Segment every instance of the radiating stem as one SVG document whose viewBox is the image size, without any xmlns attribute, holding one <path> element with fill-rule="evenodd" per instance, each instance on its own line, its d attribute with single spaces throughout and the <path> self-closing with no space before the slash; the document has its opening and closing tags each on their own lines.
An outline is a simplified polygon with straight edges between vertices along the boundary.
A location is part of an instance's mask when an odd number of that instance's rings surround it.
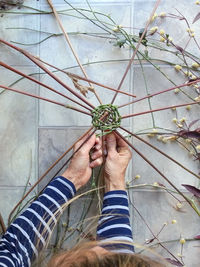
<svg viewBox="0 0 200 267">
<path fill-rule="evenodd" d="M 123 127 L 120 126 L 119 128 L 120 128 L 124 131 L 131 135 L 142 142 L 149 146 L 169 159 L 173 162 L 178 165 L 186 171 L 193 175 L 199 179 L 200 179 L 200 176 L 196 174 L 192 171 L 187 168 L 183 165 L 174 159 L 173 158 L 162 151 L 148 142 L 142 138 L 136 135 Z"/>
<path fill-rule="evenodd" d="M 138 113 L 131 114 L 122 116 L 122 119 L 129 118 L 129 117 L 133 117 L 146 114 L 153 112 L 161 111 L 164 110 L 171 109 L 175 108 L 182 107 L 189 105 L 199 104 L 200 102 L 200 101 L 196 101 L 198 102 L 194 102 L 182 104 L 172 106 L 164 107 L 165 108 L 160 108 L 152 110 L 142 112 Z"/>
<path fill-rule="evenodd" d="M 10 70 L 11 71 L 12 71 L 28 79 L 44 87 L 55 93 L 60 95 L 77 104 L 85 108 L 90 111 L 92 111 L 91 109 L 84 105 L 71 98 L 56 90 L 45 84 L 30 76 L 25 74 L 14 68 L 0 61 L 0 65 Z"/>
<path fill-rule="evenodd" d="M 129 70 L 137 52 L 147 31 L 147 29 L 148 27 L 151 22 L 153 16 L 161 0 L 157 0 L 152 12 L 148 21 L 142 34 L 141 38 L 140 38 L 138 43 L 135 49 L 131 58 L 127 67 L 123 76 L 117 89 L 120 90 L 123 83 Z M 113 104 L 117 96 L 118 92 L 116 92 L 111 102 L 111 104 Z"/>
<path fill-rule="evenodd" d="M 11 88 L 6 86 L 0 85 L 0 88 L 2 88 L 6 90 L 12 91 L 20 94 L 32 97 L 38 99 L 52 103 L 58 105 L 62 106 L 66 108 L 74 110 L 78 112 L 83 113 L 87 115 L 92 116 L 91 114 L 85 111 L 79 109 L 75 107 L 62 103 L 49 99 L 39 96 L 29 93 L 25 92 L 15 89 Z"/>
<path fill-rule="evenodd" d="M 11 219 L 12 215 L 20 204 L 24 201 L 24 200 L 33 190 L 46 176 L 63 158 L 67 155 L 69 151 L 71 151 L 75 144 L 76 143 L 86 136 L 93 128 L 94 127 L 90 127 L 82 136 L 67 149 L 53 164 L 48 168 L 42 176 L 40 176 L 38 180 L 30 189 L 23 197 L 15 206 L 10 213 L 8 219 L 8 224 L 12 223 L 11 222 Z"/>
<path fill-rule="evenodd" d="M 196 207 L 193 202 L 189 199 L 174 185 L 160 170 L 149 160 L 137 149 L 127 140 L 117 131 L 115 129 L 115 133 L 125 141 L 130 147 L 146 161 L 156 172 L 160 174 L 164 179 L 165 180 L 182 196 L 190 206 L 194 209 L 196 213 L 200 216 L 200 212 Z"/>
<path fill-rule="evenodd" d="M 21 53 L 32 61 L 44 71 L 55 80 L 65 88 L 78 98 L 80 99 L 88 105 L 93 109 L 95 108 L 90 102 L 85 99 L 80 95 L 74 91 L 74 90 L 64 83 L 55 75 L 49 70 L 41 64 L 39 60 L 35 59 L 35 57 L 31 55 L 31 54 L 24 50 L 15 46 L 8 42 L 2 39 L 0 39 L 0 43 L 1 42 L 10 47 L 16 50 Z"/>
<path fill-rule="evenodd" d="M 140 101 L 154 96 L 159 95 L 166 92 L 171 91 L 177 88 L 181 88 L 186 86 L 190 86 L 199 82 L 200 80 L 200 79 L 197 79 L 197 80 L 189 82 L 185 84 L 186 83 L 177 86 L 166 89 L 155 93 L 151 94 L 148 95 L 133 101 L 123 104 L 117 107 L 120 108 L 121 108 L 131 104 L 133 104 Z"/>
<path fill-rule="evenodd" d="M 53 65 L 48 63 L 48 62 L 42 60 L 37 58 L 38 57 L 34 57 L 39 60 L 43 63 L 61 72 L 66 74 L 70 77 L 72 77 L 76 78 L 80 80 L 86 81 L 90 83 L 95 84 L 99 86 L 116 92 L 118 90 L 116 89 L 115 89 L 106 85 L 100 83 L 89 79 L 87 78 L 85 78 L 76 74 L 68 72 Z M 135 95 L 122 91 L 119 90 L 118 92 L 122 94 L 124 94 L 128 96 L 135 97 L 136 97 Z"/>
<path fill-rule="evenodd" d="M 88 79 L 88 77 L 83 67 L 77 54 L 74 49 L 72 44 L 67 33 L 64 28 L 57 12 L 53 5 L 52 1 L 51 0 L 47 0 L 52 10 L 59 25 L 68 44 L 78 64 L 82 72 L 87 79 Z M 93 92 L 95 95 L 100 104 L 102 104 L 102 102 L 98 95 L 93 87 L 91 86 L 93 85 L 89 84 L 91 87 L 92 88 L 93 88 Z"/>
<path fill-rule="evenodd" d="M 122 94 L 126 94 L 124 95 L 130 96 L 135 98 L 136 96 L 132 94 L 128 93 L 127 92 L 118 90 L 113 88 L 106 85 L 104 85 L 98 82 L 82 77 L 76 74 L 75 74 L 61 70 L 59 70 L 65 73 L 70 77 L 70 76 L 76 78 L 80 80 L 83 80 L 97 85 L 110 90 L 121 93 Z"/>
</svg>

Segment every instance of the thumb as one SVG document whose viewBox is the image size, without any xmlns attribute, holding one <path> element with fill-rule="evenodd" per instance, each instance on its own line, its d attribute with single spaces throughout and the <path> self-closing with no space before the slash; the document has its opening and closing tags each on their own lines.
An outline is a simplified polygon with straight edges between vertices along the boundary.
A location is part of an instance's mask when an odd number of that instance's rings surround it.
<svg viewBox="0 0 200 267">
<path fill-rule="evenodd" d="M 75 144 L 74 149 L 76 150 L 81 146 L 82 146 L 81 150 L 82 149 L 87 153 L 89 153 L 90 149 L 95 145 L 96 137 L 94 133 L 91 137 L 91 134 L 88 134 L 79 141 Z"/>
<path fill-rule="evenodd" d="M 106 137 L 106 145 L 108 153 L 111 152 L 115 151 L 116 153 L 116 137 L 112 132 L 110 135 L 109 133 Z"/>
</svg>

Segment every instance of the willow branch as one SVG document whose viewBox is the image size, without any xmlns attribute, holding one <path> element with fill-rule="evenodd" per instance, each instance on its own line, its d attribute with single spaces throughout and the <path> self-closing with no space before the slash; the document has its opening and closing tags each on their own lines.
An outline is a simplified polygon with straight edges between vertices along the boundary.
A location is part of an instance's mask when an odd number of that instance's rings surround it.
<svg viewBox="0 0 200 267">
<path fill-rule="evenodd" d="M 115 129 L 115 133 L 125 141 L 128 145 L 148 163 L 156 172 L 160 174 L 160 176 L 164 178 L 164 180 L 165 180 L 180 194 L 190 206 L 194 209 L 196 213 L 200 216 L 200 212 L 196 207 L 193 202 L 189 199 L 174 185 L 160 170 L 149 160 L 138 150 L 127 140 L 117 131 Z"/>
<path fill-rule="evenodd" d="M 154 96 L 159 95 L 166 92 L 174 90 L 178 88 L 187 87 L 185 86 L 190 86 L 199 82 L 200 80 L 200 79 L 197 79 L 197 80 L 186 83 L 173 87 L 151 94 L 148 94 L 148 95 L 133 101 L 123 104 L 117 107 L 120 108 L 121 108 L 131 104 L 133 104 L 142 100 L 153 97 Z"/>
<path fill-rule="evenodd" d="M 152 110 L 142 112 L 138 113 L 130 114 L 122 116 L 122 119 L 129 118 L 129 117 L 133 117 L 146 114 L 153 112 L 161 111 L 165 110 L 170 109 L 181 107 L 187 106 L 188 105 L 192 105 L 199 104 L 200 102 L 200 101 L 195 101 L 197 102 L 194 102 L 182 104 L 171 106 L 166 107 L 162 108 L 160 108 Z"/>
<path fill-rule="evenodd" d="M 26 51 L 2 39 L 0 39 L 0 43 L 1 42 L 10 47 L 16 50 L 21 53 L 28 58 L 38 66 L 50 76 L 65 88 L 78 98 L 80 99 L 88 105 L 93 109 L 96 108 L 90 102 L 85 99 L 71 88 L 60 80 L 60 79 L 49 70 L 41 64 L 39 60 L 35 57 Z"/>
<path fill-rule="evenodd" d="M 74 110 L 78 112 L 83 113 L 87 115 L 91 116 L 91 114 L 85 111 L 79 109 L 70 105 L 69 105 L 62 103 L 49 99 L 39 96 L 29 93 L 25 92 L 15 89 L 11 88 L 6 86 L 0 85 L 0 88 L 2 88 L 6 90 L 12 91 L 20 94 L 32 97 L 38 99 L 52 103 L 57 105 L 62 106 L 66 108 Z"/>
<path fill-rule="evenodd" d="M 91 109 L 75 100 L 56 90 L 45 84 L 30 76 L 25 74 L 14 68 L 0 61 L 0 65 L 11 71 L 16 73 L 40 85 L 46 88 L 55 93 L 60 95 L 73 102 L 81 106 L 90 111 L 92 111 Z"/>
<path fill-rule="evenodd" d="M 68 35 L 63 26 L 60 19 L 58 14 L 56 10 L 53 5 L 52 1 L 51 0 L 47 0 L 52 10 L 59 25 L 68 44 L 78 64 L 79 65 L 82 72 L 87 79 L 88 77 L 82 65 L 78 56 L 73 47 Z M 95 90 L 90 83 L 89 84 L 93 90 L 94 93 L 96 97 L 100 104 L 102 104 L 102 102 Z"/>
<path fill-rule="evenodd" d="M 117 89 L 120 90 L 123 83 L 130 68 L 133 61 L 143 39 L 147 31 L 147 29 L 149 25 L 151 22 L 153 16 L 160 3 L 161 0 L 157 0 L 152 12 L 148 21 L 146 25 L 142 35 L 138 42 L 138 43 L 131 58 L 127 67 L 123 76 Z M 111 102 L 111 104 L 113 104 L 117 96 L 118 92 L 116 92 Z"/>
</svg>

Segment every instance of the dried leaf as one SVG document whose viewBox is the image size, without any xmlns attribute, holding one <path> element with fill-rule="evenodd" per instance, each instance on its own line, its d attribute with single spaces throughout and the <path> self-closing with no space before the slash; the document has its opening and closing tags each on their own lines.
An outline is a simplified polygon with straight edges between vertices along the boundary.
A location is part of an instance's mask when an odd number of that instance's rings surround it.
<svg viewBox="0 0 200 267">
<path fill-rule="evenodd" d="M 180 262 L 169 258 L 165 258 L 165 260 L 172 264 L 172 265 L 179 266 L 185 266 Z"/>
<path fill-rule="evenodd" d="M 82 94 L 85 96 L 87 95 L 88 91 L 94 92 L 94 87 L 90 86 L 86 86 L 82 85 L 78 82 L 78 79 L 75 74 L 74 76 L 73 73 L 66 72 L 68 73 L 65 74 L 67 74 L 69 78 L 71 78 L 74 85 L 76 89 L 78 89 L 81 93 Z"/>
<path fill-rule="evenodd" d="M 191 185 L 183 184 L 181 185 L 183 186 L 190 192 L 195 196 L 199 198 L 200 198 L 200 190 L 197 188 Z"/>
<path fill-rule="evenodd" d="M 200 235 L 198 235 L 193 238 L 199 240 L 200 240 Z"/>
<path fill-rule="evenodd" d="M 192 23 L 194 23 L 198 20 L 200 19 L 200 12 L 198 13 L 197 14 L 194 19 Z"/>
</svg>

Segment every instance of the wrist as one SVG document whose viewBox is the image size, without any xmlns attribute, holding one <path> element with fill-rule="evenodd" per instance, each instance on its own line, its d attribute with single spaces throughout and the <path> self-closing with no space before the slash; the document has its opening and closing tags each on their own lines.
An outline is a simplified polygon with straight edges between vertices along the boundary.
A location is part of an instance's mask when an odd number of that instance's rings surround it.
<svg viewBox="0 0 200 267">
<path fill-rule="evenodd" d="M 124 177 L 120 177 L 120 179 L 116 177 L 115 177 L 111 179 L 111 177 L 106 177 L 105 180 L 105 192 L 107 192 L 115 190 L 125 190 L 125 179 Z"/>
<path fill-rule="evenodd" d="M 62 175 L 63 177 L 67 179 L 74 184 L 74 185 L 76 189 L 76 192 L 79 188 L 80 190 L 80 187 L 83 185 L 81 185 L 79 177 L 72 172 L 71 173 L 70 169 L 67 169 Z"/>
</svg>

